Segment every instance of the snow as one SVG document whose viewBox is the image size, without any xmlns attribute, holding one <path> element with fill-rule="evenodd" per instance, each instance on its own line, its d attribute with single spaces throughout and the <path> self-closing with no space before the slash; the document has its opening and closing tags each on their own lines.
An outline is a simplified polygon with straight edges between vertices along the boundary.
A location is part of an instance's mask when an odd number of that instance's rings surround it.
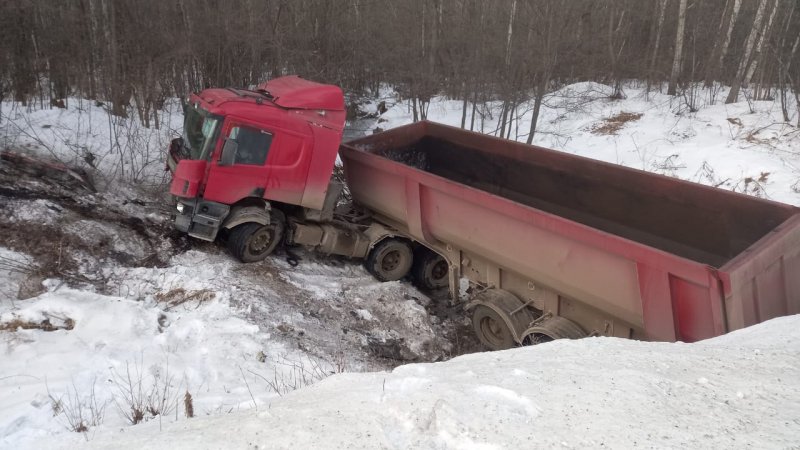
<svg viewBox="0 0 800 450">
<path fill-rule="evenodd" d="M 124 423 L 114 410 L 114 396 L 119 388 L 116 378 L 130 367 L 140 374 L 144 389 L 150 389 L 150 376 L 160 371 L 175 374 L 172 384 L 172 396 L 183 395 L 183 390 L 190 390 L 196 397 L 195 410 L 202 414 L 207 411 L 252 408 L 251 398 L 242 380 L 242 372 L 269 375 L 274 371 L 278 355 L 287 360 L 301 361 L 307 356 L 291 351 L 269 339 L 269 334 L 259 332 L 259 327 L 236 317 L 224 302 L 214 299 L 198 304 L 188 304 L 166 311 L 151 304 L 85 292 L 61 287 L 24 303 L 17 309 L 0 315 L 0 325 L 16 319 L 36 323 L 47 317 L 68 318 L 74 321 L 74 329 L 53 331 L 23 330 L 4 334 L 0 350 L 5 355 L 14 357 L 2 365 L 0 381 L 4 386 L 0 411 L 0 447 L 5 447 L 21 437 L 35 440 L 58 430 L 64 417 L 54 416 L 48 392 L 58 399 L 75 389 L 83 400 L 94 388 L 100 403 L 106 404 L 105 425 L 122 427 Z M 259 362 L 255 356 L 260 351 L 272 356 L 266 363 Z M 255 402 L 264 402 L 270 395 L 258 390 Z"/>
<path fill-rule="evenodd" d="M 94 181 L 102 187 L 114 185 L 118 182 L 134 182 L 147 185 L 157 184 L 165 180 L 163 155 L 170 139 L 180 135 L 183 124 L 182 108 L 178 99 L 169 99 L 160 113 L 157 127 L 146 128 L 138 119 L 124 119 L 111 114 L 109 105 L 79 98 L 67 98 L 65 108 L 37 109 L 34 105 L 26 106 L 16 102 L 3 102 L 0 106 L 2 117 L 0 124 L 0 143 L 3 148 L 12 148 L 36 154 L 49 156 L 69 165 L 93 168 Z"/>
<path fill-rule="evenodd" d="M 709 92 L 703 90 L 695 112 L 689 111 L 682 99 L 655 92 L 647 93 L 644 88 L 632 85 L 624 89 L 627 97 L 621 100 L 610 100 L 611 88 L 602 84 L 586 82 L 570 85 L 547 96 L 541 111 L 534 144 L 590 158 L 758 196 L 800 206 L 800 130 L 783 120 L 779 101 L 740 102 L 732 104 L 724 104 L 727 88 L 716 88 L 714 105 L 709 103 Z M 457 127 L 461 124 L 463 102 L 442 97 L 433 97 L 427 116 L 429 120 Z M 393 104 L 395 96 L 387 95 L 388 111 L 380 117 L 377 127 L 387 130 L 413 121 L 406 101 Z M 595 134 L 592 129 L 621 112 L 641 114 L 641 119 L 628 122 L 615 134 Z M 525 142 L 529 131 L 533 106 L 526 103 L 518 107 L 519 120 L 513 123 L 510 138 Z M 476 119 L 475 130 L 496 135 L 499 131 L 499 103 L 489 103 L 490 111 L 481 111 L 486 117 Z M 468 107 L 466 124 L 469 129 L 471 111 Z M 795 119 L 799 111 L 790 111 Z"/>
<path fill-rule="evenodd" d="M 106 106 L 71 98 L 66 109 L 35 110 L 3 102 L 0 145 L 54 158 L 86 168 L 99 183 L 100 193 L 51 192 L 54 186 L 32 177 L 15 179 L 12 187 L 54 193 L 53 197 L 18 196 L 0 204 L 4 238 L 0 245 L 0 448 L 287 448 L 467 448 L 612 447 L 707 448 L 730 447 L 782 448 L 795 445 L 800 432 L 800 316 L 786 317 L 697 344 L 649 343 L 603 338 L 556 342 L 502 352 L 464 355 L 445 362 L 397 365 L 404 362 L 440 361 L 469 350 L 447 333 L 468 327 L 460 310 L 450 309 L 451 318 L 430 315 L 437 302 L 405 282 L 377 283 L 357 262 L 317 256 L 299 250 L 300 264 L 293 268 L 281 254 L 255 265 L 238 265 L 216 245 L 182 241 L 168 235 L 169 219 L 163 199 L 141 189 L 163 190 L 163 151 L 182 123 L 177 101 L 168 102 L 157 130 L 109 116 Z M 718 90 L 714 105 L 705 97 L 695 113 L 679 100 L 630 85 L 623 100 L 610 100 L 608 86 L 581 82 L 547 96 L 534 143 L 567 152 L 799 205 L 800 133 L 782 120 L 776 101 L 722 104 L 726 89 Z M 17 292 L 37 278 L 30 273 L 41 262 L 6 238 L 12 230 L 35 226 L 60 233 L 78 248 L 71 256 L 79 263 L 78 272 L 94 283 L 47 279 L 31 299 L 17 300 Z M 169 407 L 135 426 L 126 421 L 123 400 L 128 370 L 145 393 L 166 385 Z M 392 92 L 384 97 L 390 109 L 368 127 L 392 128 L 411 122 L 408 104 Z M 460 126 L 462 102 L 439 97 L 432 99 L 428 119 Z M 498 103 L 489 103 L 476 120 L 476 129 L 497 134 Z M 525 141 L 531 106 L 523 103 L 510 137 Z M 620 113 L 642 114 L 610 134 L 597 134 L 597 129 Z M 86 433 L 72 433 L 65 409 L 77 410 L 91 423 Z M 184 393 L 191 393 L 195 418 L 185 417 Z M 141 218 L 144 232 L 121 219 Z M 45 320 L 53 330 L 16 328 L 42 325 Z"/>
<path fill-rule="evenodd" d="M 501 352 L 471 354 L 442 363 L 405 365 L 388 372 L 334 375 L 312 386 L 270 400 L 259 409 L 161 424 L 153 422 L 122 430 L 104 427 L 91 437 L 86 448 L 487 448 L 747 448 L 785 448 L 796 445 L 800 429 L 800 379 L 796 376 L 800 360 L 800 315 L 774 320 L 715 339 L 693 344 L 648 343 L 611 338 L 590 338 L 577 341 L 560 341 Z M 37 441 L 37 445 L 67 448 L 84 443 L 82 436 L 71 435 Z"/>
<path fill-rule="evenodd" d="M 169 403 L 174 406 L 168 414 L 144 419 L 164 424 L 184 415 L 183 395 L 190 391 L 196 416 L 225 414 L 246 409 L 260 410 L 274 398 L 343 370 L 379 370 L 393 366 L 371 355 L 370 348 L 384 348 L 395 357 L 433 359 L 448 345 L 414 297 L 425 297 L 405 283 L 379 284 L 355 263 L 336 268 L 316 262 L 306 253 L 291 275 L 304 279 L 305 285 L 296 289 L 286 280 L 289 264 L 278 260 L 245 267 L 225 255 L 208 249 L 188 251 L 174 256 L 166 267 L 129 267 L 106 260 L 104 272 L 112 296 L 73 289 L 56 280 L 47 280 L 47 292 L 29 300 L 0 302 L 0 330 L 14 323 L 40 324 L 45 318 L 57 330 L 23 329 L 0 331 L 0 352 L 5 357 L 0 369 L 0 448 L 38 447 L 43 440 L 68 434 L 68 417 L 53 410 L 57 400 L 72 405 L 87 405 L 93 396 L 105 409 L 98 427 L 91 426 L 88 437 L 101 428 L 124 429 L 130 426 L 119 407 L 125 384 L 121 379 L 130 369 L 146 393 L 169 378 Z M 7 299 L 13 299 L 23 277 L 10 273 L 2 274 L 8 282 Z M 4 257 L 25 261 L 26 255 L 0 248 Z M 317 297 L 321 285 L 332 290 L 326 298 Z M 84 415 L 92 416 L 88 406 L 83 406 Z"/>
</svg>

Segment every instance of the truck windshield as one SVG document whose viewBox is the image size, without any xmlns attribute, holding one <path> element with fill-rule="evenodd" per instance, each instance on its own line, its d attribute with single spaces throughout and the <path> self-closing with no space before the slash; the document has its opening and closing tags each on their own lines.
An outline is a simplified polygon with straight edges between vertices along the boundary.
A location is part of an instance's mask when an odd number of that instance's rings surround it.
<svg viewBox="0 0 800 450">
<path fill-rule="evenodd" d="M 213 115 L 195 105 L 189 105 L 186 109 L 185 113 L 184 132 L 184 145 L 186 146 L 189 159 L 196 160 L 207 159 L 214 146 L 219 128 L 220 118 Z"/>
</svg>

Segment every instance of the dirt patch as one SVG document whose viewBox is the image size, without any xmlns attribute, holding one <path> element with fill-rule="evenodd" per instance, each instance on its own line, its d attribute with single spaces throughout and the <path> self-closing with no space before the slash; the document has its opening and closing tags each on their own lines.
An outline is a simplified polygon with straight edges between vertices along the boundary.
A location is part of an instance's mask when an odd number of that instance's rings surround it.
<svg viewBox="0 0 800 450">
<path fill-rule="evenodd" d="M 468 312 L 464 311 L 464 303 L 452 305 L 446 289 L 428 293 L 432 301 L 426 307 L 427 313 L 439 323 L 443 338 L 452 344 L 452 348 L 439 359 L 444 360 L 463 355 L 487 350 L 479 341 L 472 327 Z"/>
<path fill-rule="evenodd" d="M 79 264 L 75 257 L 70 252 L 65 250 L 80 244 L 77 238 L 65 234 L 58 228 L 36 224 L 11 222 L 13 223 L 2 223 L 4 231 L 0 244 L 10 249 L 30 255 L 35 262 L 29 265 L 29 275 L 45 278 L 55 277 L 74 282 L 84 282 L 91 281 L 78 271 Z"/>
<path fill-rule="evenodd" d="M 621 112 L 609 118 L 604 119 L 599 123 L 594 125 L 591 129 L 591 133 L 598 135 L 616 135 L 620 129 L 624 127 L 626 123 L 639 120 L 644 115 L 640 113 Z"/>
<path fill-rule="evenodd" d="M 98 194 L 87 184 L 85 175 L 77 176 L 69 169 L 55 163 L 34 161 L 31 157 L 9 158 L 6 152 L 0 162 L 0 225 L 3 229 L 0 245 L 32 256 L 29 275 L 46 278 L 60 278 L 72 286 L 91 285 L 101 293 L 105 292 L 107 281 L 102 269 L 110 263 L 125 267 L 166 267 L 171 257 L 188 249 L 191 245 L 187 237 L 177 234 L 165 216 L 161 202 L 119 198 L 109 193 Z"/>
<path fill-rule="evenodd" d="M 249 319 L 264 326 L 266 330 L 274 330 L 275 335 L 292 343 L 302 350 L 319 357 L 341 353 L 347 355 L 351 366 L 366 367 L 370 370 L 386 370 L 407 362 L 428 362 L 444 360 L 468 352 L 469 338 L 462 339 L 457 330 L 463 323 L 463 309 L 455 307 L 440 316 L 426 315 L 426 310 L 433 302 L 401 286 L 381 287 L 370 277 L 353 270 L 354 262 L 338 257 L 317 255 L 297 249 L 300 265 L 288 268 L 280 254 L 262 263 L 236 266 L 237 279 L 250 281 L 256 286 L 248 286 L 241 283 L 237 286 L 238 295 L 232 298 L 234 305 L 246 311 Z M 309 277 L 317 279 L 313 283 L 320 285 L 331 284 L 329 295 L 323 300 L 303 288 L 303 283 Z M 248 292 L 259 285 L 271 292 L 260 296 L 277 299 L 269 302 L 258 301 L 258 291 Z"/>
</svg>

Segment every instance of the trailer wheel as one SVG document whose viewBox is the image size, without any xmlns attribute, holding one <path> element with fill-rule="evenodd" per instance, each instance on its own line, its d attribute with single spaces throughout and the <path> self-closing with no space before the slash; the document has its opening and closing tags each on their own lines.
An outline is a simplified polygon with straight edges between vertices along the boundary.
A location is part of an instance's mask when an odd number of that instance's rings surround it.
<svg viewBox="0 0 800 450">
<path fill-rule="evenodd" d="M 477 294 L 471 302 L 467 305 L 467 309 L 473 309 L 472 320 L 473 329 L 481 342 L 491 350 L 502 350 L 511 348 L 523 341 L 521 332 L 529 328 L 535 317 L 530 308 L 515 295 L 503 289 L 491 288 Z"/>
<path fill-rule="evenodd" d="M 515 343 L 513 335 L 503 319 L 497 312 L 488 307 L 479 305 L 474 308 L 472 316 L 472 322 L 474 330 L 479 339 L 484 345 L 493 350 L 502 350 L 512 348 Z"/>
<path fill-rule="evenodd" d="M 554 316 L 538 322 L 523 332 L 523 345 L 533 345 L 541 343 L 548 342 L 558 339 L 580 339 L 588 336 L 586 332 L 577 324 L 570 320 L 560 316 Z"/>
<path fill-rule="evenodd" d="M 257 262 L 262 260 L 272 253 L 281 241 L 283 237 L 285 226 L 285 219 L 283 214 L 279 211 L 273 210 L 270 216 L 271 223 L 268 225 L 263 225 L 251 222 L 239 225 L 233 228 L 230 232 L 227 243 L 228 249 L 236 258 L 245 263 Z"/>
<path fill-rule="evenodd" d="M 413 260 L 413 252 L 409 243 L 403 240 L 390 238 L 379 242 L 369 253 L 364 263 L 366 270 L 376 278 L 381 281 L 395 281 L 404 278 L 409 272 L 412 266 Z"/>
<path fill-rule="evenodd" d="M 412 275 L 419 287 L 429 290 L 435 290 L 447 287 L 449 283 L 449 266 L 446 260 L 440 255 L 424 247 L 420 247 L 414 256 L 414 263 L 412 269 Z"/>
</svg>

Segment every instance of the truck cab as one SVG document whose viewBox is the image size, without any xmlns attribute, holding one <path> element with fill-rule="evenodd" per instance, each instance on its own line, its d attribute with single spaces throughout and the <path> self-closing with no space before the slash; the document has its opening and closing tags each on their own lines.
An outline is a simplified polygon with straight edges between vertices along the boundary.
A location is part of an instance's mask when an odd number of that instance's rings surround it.
<svg viewBox="0 0 800 450">
<path fill-rule="evenodd" d="M 251 90 L 214 88 L 191 95 L 186 106 L 183 137 L 175 139 L 170 144 L 167 166 L 173 175 L 170 192 L 177 200 L 176 228 L 200 239 L 214 242 L 221 230 L 229 230 L 235 256 L 246 262 L 262 259 L 273 250 L 281 238 L 285 225 L 285 210 L 290 208 L 321 212 L 325 207 L 326 199 L 339 194 L 329 189 L 333 169 L 345 122 L 344 94 L 337 86 L 315 83 L 292 75 L 274 79 Z"/>
</svg>

